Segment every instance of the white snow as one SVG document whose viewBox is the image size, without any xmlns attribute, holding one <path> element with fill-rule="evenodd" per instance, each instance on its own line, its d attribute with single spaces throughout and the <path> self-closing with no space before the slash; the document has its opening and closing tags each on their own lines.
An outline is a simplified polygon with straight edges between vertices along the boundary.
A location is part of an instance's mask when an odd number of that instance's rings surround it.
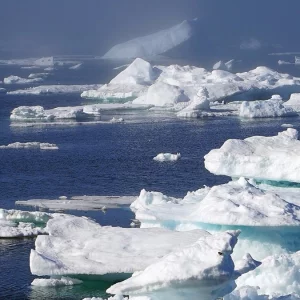
<svg viewBox="0 0 300 300">
<path fill-rule="evenodd" d="M 240 107 L 240 111 L 239 113 L 240 117 L 247 118 L 260 118 L 281 117 L 285 117 L 294 116 L 298 115 L 296 111 L 294 111 L 292 107 L 286 107 L 283 102 L 282 100 L 274 100 L 269 100 L 246 101 L 243 101 Z"/>
<path fill-rule="evenodd" d="M 0 149 L 32 149 L 51 150 L 57 150 L 58 148 L 59 147 L 55 144 L 46 143 L 34 142 L 27 142 L 23 143 L 19 142 L 16 142 L 11 144 L 5 145 L 0 145 Z"/>
<path fill-rule="evenodd" d="M 154 57 L 160 54 L 162 54 L 173 48 L 174 48 L 190 38 L 192 36 L 193 24 L 196 20 L 191 21 L 185 21 L 168 29 L 164 30 L 145 36 L 136 38 L 120 44 L 116 45 L 107 52 L 103 57 L 105 59 L 124 59 L 140 57 Z"/>
<path fill-rule="evenodd" d="M 234 264 L 230 256 L 237 241 L 238 232 L 226 232 L 207 236 L 200 238 L 197 242 L 178 251 L 175 251 L 165 256 L 142 271 L 134 273 L 132 277 L 122 282 L 115 284 L 107 290 L 107 293 L 128 295 L 134 299 L 136 296 L 159 300 L 168 299 L 176 300 L 183 299 L 190 299 L 192 300 L 199 299 L 200 294 L 202 300 L 209 300 L 224 296 L 234 288 Z"/>
<path fill-rule="evenodd" d="M 43 85 L 26 89 L 17 90 L 8 92 L 8 94 L 13 95 L 38 95 L 57 94 L 67 94 L 80 93 L 87 89 L 96 89 L 102 86 L 103 85 L 99 85 L 96 84 L 92 85 Z"/>
<path fill-rule="evenodd" d="M 286 253 L 267 257 L 263 260 L 261 265 L 255 270 L 239 278 L 237 282 L 238 287 L 247 286 L 259 287 L 259 294 L 267 294 L 272 296 L 281 295 L 287 295 L 293 293 L 300 295 L 300 271 L 300 251 L 290 254 Z"/>
<path fill-rule="evenodd" d="M 40 82 L 44 80 L 43 78 L 34 78 L 28 79 L 17 76 L 11 75 L 11 76 L 4 78 L 3 82 L 5 83 L 3 84 L 27 84 L 36 83 Z"/>
<path fill-rule="evenodd" d="M 256 136 L 250 137 L 243 140 L 231 139 L 226 141 L 220 149 L 211 150 L 205 157 L 205 167 L 214 174 L 219 175 L 225 175 L 233 177 L 241 177 L 280 181 L 300 182 L 300 175 L 299 171 L 300 167 L 300 141 L 298 141 L 298 130 L 289 127 L 286 131 L 281 132 L 276 136 L 272 137 Z"/>
<path fill-rule="evenodd" d="M 152 159 L 160 162 L 172 161 L 176 161 L 180 159 L 181 158 L 181 154 L 179 153 L 175 154 L 167 153 L 161 153 L 159 154 Z"/>
<path fill-rule="evenodd" d="M 70 286 L 80 284 L 82 283 L 82 281 L 78 279 L 67 277 L 62 276 L 61 278 L 57 278 L 43 279 L 38 278 L 34 279 L 31 285 L 36 286 L 43 287 L 47 287 L 66 286 Z"/>
<path fill-rule="evenodd" d="M 93 275 L 100 275 L 111 274 L 112 278 L 142 270 L 146 267 L 172 251 L 176 251 L 195 242 L 200 238 L 204 236 L 210 235 L 208 232 L 200 230 L 191 231 L 182 233 L 158 228 L 145 229 L 135 228 L 103 227 L 88 218 L 82 217 L 76 217 L 68 215 L 61 215 L 48 221 L 46 229 L 50 236 L 38 236 L 35 243 L 35 250 L 31 250 L 30 261 L 30 267 L 33 274 L 41 276 L 48 275 L 88 274 Z"/>
</svg>

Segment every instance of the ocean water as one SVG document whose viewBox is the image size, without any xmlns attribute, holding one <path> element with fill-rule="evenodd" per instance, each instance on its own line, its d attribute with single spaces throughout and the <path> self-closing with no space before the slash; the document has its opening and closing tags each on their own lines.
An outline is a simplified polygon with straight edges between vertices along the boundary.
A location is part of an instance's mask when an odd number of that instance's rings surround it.
<svg viewBox="0 0 300 300">
<path fill-rule="evenodd" d="M 130 122 L 122 124 L 83 124 L 69 123 L 53 126 L 12 127 L 9 118 L 10 110 L 21 105 L 42 105 L 47 108 L 62 106 L 84 104 L 91 101 L 81 99 L 79 95 L 65 96 L 7 96 L 0 97 L 0 144 L 34 141 L 55 143 L 60 147 L 58 151 L 21 150 L 7 149 L 0 151 L 0 208 L 15 208 L 15 201 L 36 198 L 54 199 L 62 195 L 70 196 L 91 195 L 138 195 L 141 189 L 159 191 L 171 196 L 182 197 L 189 191 L 198 189 L 204 185 L 210 186 L 227 182 L 229 178 L 224 176 L 214 176 L 205 169 L 203 156 L 212 149 L 221 146 L 228 138 L 244 138 L 255 135 L 274 135 L 283 130 L 281 123 L 293 123 L 296 129 L 300 129 L 298 117 L 244 121 L 235 117 L 202 119 L 198 120 L 179 120 L 171 114 L 137 112 L 124 114 L 120 112 L 111 116 L 121 116 Z M 103 296 L 109 284 L 98 281 L 86 281 L 81 285 L 71 287 L 43 288 L 34 288 L 29 285 L 35 276 L 30 275 L 29 264 L 30 249 L 34 249 L 34 239 L 0 239 L 0 299 L 80 299 L 93 296 Z M 115 73 L 110 65 L 99 69 L 90 67 L 86 70 L 78 71 L 61 70 L 45 83 L 79 84 L 90 83 L 103 83 L 109 80 Z M 87 212 L 83 211 L 67 211 L 72 214 L 89 216 L 103 225 L 129 227 L 130 221 L 134 216 L 129 209 L 112 209 L 104 213 L 100 211 Z M 159 163 L 152 160 L 159 152 L 180 152 L 183 158 L 175 163 Z M 6 67 L 0 70 L 0 74 L 9 74 L 22 75 L 19 69 Z M 33 70 L 25 70 L 28 74 L 33 72 Z"/>
</svg>

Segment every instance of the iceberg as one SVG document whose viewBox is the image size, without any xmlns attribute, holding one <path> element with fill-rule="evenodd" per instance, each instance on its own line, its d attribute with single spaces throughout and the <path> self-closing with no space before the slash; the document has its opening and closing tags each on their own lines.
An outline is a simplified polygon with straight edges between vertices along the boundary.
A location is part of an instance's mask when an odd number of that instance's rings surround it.
<svg viewBox="0 0 300 300">
<path fill-rule="evenodd" d="M 46 229 L 49 234 L 48 236 L 38 236 L 35 243 L 35 250 L 32 250 L 30 256 L 30 267 L 32 273 L 39 276 L 92 275 L 102 276 L 102 280 L 114 280 L 117 278 L 125 278 L 136 271 L 141 271 L 151 264 L 155 262 L 168 253 L 181 249 L 187 245 L 194 244 L 199 238 L 211 235 L 207 232 L 202 230 L 197 230 L 186 232 L 179 232 L 158 228 L 143 229 L 137 228 L 102 227 L 94 221 L 84 217 L 78 217 L 67 215 L 61 215 L 49 220 L 47 224 Z"/>
<path fill-rule="evenodd" d="M 18 142 L 16 142 L 11 144 L 5 145 L 0 145 L 0 149 L 32 149 L 51 150 L 57 150 L 58 148 L 59 147 L 55 144 L 46 143 L 34 142 L 28 142 L 24 143 Z"/>
<path fill-rule="evenodd" d="M 4 78 L 3 82 L 5 83 L 3 84 L 27 84 L 36 83 L 40 82 L 44 80 L 43 78 L 33 78 L 25 79 L 27 78 L 22 78 L 18 76 L 11 75 L 11 76 Z"/>
<path fill-rule="evenodd" d="M 300 167 L 299 153 L 300 147 L 300 143 L 298 140 L 298 130 L 289 127 L 286 131 L 281 132 L 276 136 L 272 137 L 256 136 L 250 137 L 243 140 L 233 139 L 228 140 L 218 149 L 211 150 L 208 154 L 204 156 L 206 169 L 217 175 L 225 175 L 237 178 L 240 177 L 253 178 L 265 180 L 300 182 L 300 175 L 299 171 Z"/>
<path fill-rule="evenodd" d="M 61 94 L 67 94 L 80 93 L 87 89 L 96 89 L 102 86 L 103 85 L 92 84 L 94 85 L 43 85 L 26 89 L 17 90 L 8 92 L 8 94 L 13 95 L 42 95 Z"/>
<path fill-rule="evenodd" d="M 153 160 L 161 162 L 170 161 L 176 161 L 180 159 L 181 158 L 181 154 L 179 153 L 175 154 L 167 153 L 161 153 L 159 154 L 153 158 Z"/>
<path fill-rule="evenodd" d="M 132 58 L 141 57 L 145 58 L 154 57 L 158 55 L 166 52 L 186 41 L 192 36 L 193 30 L 193 24 L 198 21 L 196 19 L 191 21 L 185 21 L 168 29 L 164 30 L 145 36 L 136 38 L 121 44 L 116 45 L 103 55 L 103 59 L 128 59 Z"/>
<path fill-rule="evenodd" d="M 291 93 L 290 99 L 283 104 L 287 107 L 290 107 L 298 112 L 300 112 L 300 93 L 293 93 L 292 95 Z"/>
<path fill-rule="evenodd" d="M 274 100 L 269 100 L 246 101 L 243 101 L 240 107 L 240 111 L 239 113 L 240 117 L 247 118 L 262 118 L 279 117 L 283 117 L 296 116 L 298 115 L 296 111 L 291 107 L 286 107 L 283 102 L 282 100 Z"/>
<path fill-rule="evenodd" d="M 157 300 L 170 299 L 174 300 L 187 299 L 193 300 L 197 299 L 210 300 L 222 297 L 227 294 L 235 288 L 234 279 L 242 274 L 235 272 L 231 255 L 235 246 L 239 232 L 232 231 L 230 232 L 220 233 L 203 237 L 193 244 L 189 245 L 182 249 L 171 253 L 145 268 L 143 271 L 134 273 L 132 277 L 122 282 L 118 283 L 110 287 L 107 292 L 113 294 L 129 295 L 131 299 L 153 299 Z"/>
</svg>

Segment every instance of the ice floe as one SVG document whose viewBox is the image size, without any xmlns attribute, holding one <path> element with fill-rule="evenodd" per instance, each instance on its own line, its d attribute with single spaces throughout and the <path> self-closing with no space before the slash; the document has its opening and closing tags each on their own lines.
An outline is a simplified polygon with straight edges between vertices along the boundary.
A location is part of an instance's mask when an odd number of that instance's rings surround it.
<svg viewBox="0 0 300 300">
<path fill-rule="evenodd" d="M 95 85 L 43 85 L 26 89 L 17 90 L 8 92 L 8 94 L 13 95 L 36 95 L 67 94 L 80 93 L 88 89 L 96 89 L 100 87 L 102 85 L 93 84 Z"/>
<path fill-rule="evenodd" d="M 51 215 L 46 213 L 40 212 L 29 212 L 17 210 L 10 210 L 0 209 L 0 238 L 12 238 L 29 237 L 36 236 L 40 234 L 45 234 L 46 230 L 43 228 L 46 223 L 51 217 Z"/>
<path fill-rule="evenodd" d="M 4 78 L 3 82 L 5 83 L 3 84 L 26 84 L 37 83 L 42 81 L 45 79 L 37 77 L 33 78 L 24 78 L 17 76 L 11 75 L 11 76 Z"/>
<path fill-rule="evenodd" d="M 218 297 L 222 297 L 234 289 L 234 281 L 237 274 L 234 269 L 234 264 L 230 256 L 237 241 L 238 232 L 227 232 L 207 236 L 200 238 L 197 242 L 182 249 L 171 253 L 165 256 L 142 271 L 134 273 L 132 277 L 122 282 L 115 284 L 107 290 L 108 293 L 117 294 L 129 295 L 131 299 L 144 299 L 142 298 L 161 300 L 168 298 L 173 299 L 199 299 L 200 294 L 203 300 L 217 299 Z"/>
<path fill-rule="evenodd" d="M 51 74 L 47 73 L 32 73 L 31 74 L 30 73 L 28 77 L 29 79 L 40 78 L 45 78 L 49 76 Z"/>
<path fill-rule="evenodd" d="M 59 147 L 55 144 L 46 143 L 34 142 L 26 142 L 24 143 L 20 142 L 16 142 L 11 144 L 5 145 L 0 145 L 0 149 L 32 149 L 51 150 L 57 150 L 58 148 Z"/>
<path fill-rule="evenodd" d="M 180 159 L 181 158 L 181 154 L 179 153 L 175 154 L 167 153 L 161 153 L 159 154 L 152 159 L 160 162 L 172 161 L 176 161 Z"/>
<path fill-rule="evenodd" d="M 34 279 L 31 285 L 35 286 L 44 287 L 49 287 L 64 286 L 68 286 L 80 284 L 83 282 L 79 279 L 67 277 L 62 276 L 61 278 L 57 278 L 43 279 L 38 278 Z"/>
<path fill-rule="evenodd" d="M 276 136 L 271 137 L 257 136 L 250 137 L 243 140 L 233 139 L 228 140 L 218 149 L 211 150 L 205 157 L 205 167 L 211 172 L 217 175 L 225 175 L 233 177 L 241 177 L 263 179 L 267 180 L 282 181 L 300 182 L 300 175 L 299 171 L 300 167 L 299 151 L 300 147 L 300 141 L 298 141 L 298 130 L 289 127 L 286 131 L 281 132 Z"/>
<path fill-rule="evenodd" d="M 56 275 L 82 274 L 97 275 L 106 275 L 107 280 L 128 275 L 136 271 L 140 271 L 172 251 L 176 251 L 196 242 L 199 238 L 211 235 L 208 232 L 200 230 L 185 232 L 179 232 L 158 228 L 144 229 L 136 228 L 102 227 L 95 222 L 84 217 L 76 217 L 68 215 L 62 215 L 48 221 L 46 229 L 49 234 L 48 236 L 38 236 L 35 243 L 35 250 L 31 250 L 30 261 L 30 267 L 33 274 L 41 276 L 47 275 L 51 276 Z"/>
<path fill-rule="evenodd" d="M 160 54 L 164 53 L 173 48 L 177 46 L 187 40 L 192 36 L 193 24 L 196 20 L 191 21 L 185 21 L 168 29 L 164 30 L 145 36 L 136 38 L 131 40 L 124 43 L 119 44 L 110 49 L 103 57 L 105 59 L 124 59 L 142 57 L 154 57 Z"/>
<path fill-rule="evenodd" d="M 63 196 L 58 199 L 52 199 L 54 200 L 46 199 L 39 199 L 23 200 L 16 201 L 16 205 L 28 206 L 35 207 L 39 207 L 43 209 L 56 210 L 100 210 L 104 207 L 108 208 L 127 207 L 136 199 L 136 196 L 75 196 L 68 198 Z"/>
</svg>

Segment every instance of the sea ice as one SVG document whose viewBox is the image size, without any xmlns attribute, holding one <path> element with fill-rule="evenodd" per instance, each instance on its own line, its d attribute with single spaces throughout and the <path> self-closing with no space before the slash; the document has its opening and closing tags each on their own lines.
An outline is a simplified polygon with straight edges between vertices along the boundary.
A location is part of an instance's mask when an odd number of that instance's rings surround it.
<svg viewBox="0 0 300 300">
<path fill-rule="evenodd" d="M 81 284 L 82 282 L 81 280 L 73 278 L 67 277 L 62 276 L 61 278 L 57 278 L 43 279 L 38 278 L 34 279 L 31 285 L 35 286 L 44 287 L 50 287 L 63 286 L 67 286 Z"/>
<path fill-rule="evenodd" d="M 283 117 L 296 116 L 298 115 L 296 111 L 294 111 L 292 107 L 285 106 L 283 101 L 281 100 L 258 100 L 256 101 L 245 101 L 241 104 L 239 113 L 240 117 L 247 118 L 262 118 L 279 117 Z"/>
<path fill-rule="evenodd" d="M 152 159 L 158 161 L 162 162 L 171 161 L 176 161 L 180 159 L 181 158 L 181 154 L 179 153 L 175 154 L 167 153 L 161 153 L 159 154 Z"/>
<path fill-rule="evenodd" d="M 35 83 L 43 81 L 43 78 L 34 78 L 30 79 L 22 78 L 18 76 L 11 75 L 11 76 L 4 78 L 3 82 L 5 83 L 3 84 L 28 84 Z"/>
<path fill-rule="evenodd" d="M 96 84 L 92 85 L 43 85 L 26 89 L 17 90 L 8 92 L 8 94 L 13 95 L 35 95 L 66 94 L 80 93 L 85 90 L 90 89 L 96 89 L 102 86 L 103 85 L 99 85 Z"/>
<path fill-rule="evenodd" d="M 173 48 L 177 46 L 187 40 L 192 36 L 193 24 L 196 20 L 191 21 L 185 21 L 168 29 L 164 30 L 145 36 L 136 38 L 131 40 L 124 43 L 119 44 L 110 49 L 103 57 L 105 59 L 124 59 L 140 57 L 154 57 L 160 54 L 164 53 Z"/>
<path fill-rule="evenodd" d="M 199 299 L 200 295 L 202 300 L 210 300 L 222 297 L 234 289 L 234 281 L 237 276 L 242 274 L 235 272 L 231 255 L 237 241 L 238 232 L 232 231 L 230 232 L 220 233 L 203 237 L 193 244 L 189 245 L 178 251 L 174 251 L 148 266 L 145 270 L 134 273 L 132 277 L 109 288 L 107 292 L 113 294 L 118 294 L 129 295 L 131 299 L 144 299 L 142 298 L 159 300 L 170 299 L 174 300 L 185 299 L 193 300 Z"/>
<path fill-rule="evenodd" d="M 24 143 L 18 142 L 16 142 L 11 144 L 5 145 L 0 145 L 0 149 L 32 149 L 51 150 L 57 150 L 58 148 L 59 147 L 55 144 L 46 143 L 34 142 L 28 142 Z"/>
<path fill-rule="evenodd" d="M 280 132 L 277 136 L 271 137 L 257 136 L 249 137 L 244 140 L 232 139 L 227 140 L 220 149 L 211 150 L 205 157 L 205 167 L 214 174 L 219 175 L 225 175 L 238 178 L 239 177 L 253 178 L 265 180 L 300 182 L 300 159 L 299 155 L 300 147 L 300 143 L 298 140 L 298 130 L 289 127 L 286 131 Z"/>
<path fill-rule="evenodd" d="M 197 230 L 186 232 L 177 232 L 159 228 L 144 229 L 136 228 L 102 227 L 94 221 L 84 217 L 76 217 L 68 215 L 62 215 L 49 220 L 46 227 L 49 236 L 38 236 L 35 243 L 35 250 L 31 250 L 30 261 L 30 267 L 33 274 L 41 276 L 66 275 L 72 274 L 107 275 L 103 278 L 107 280 L 112 280 L 117 277 L 123 278 L 136 271 L 141 271 L 146 267 L 172 251 L 176 251 L 195 242 L 200 238 L 210 235 L 207 231 Z"/>
</svg>

